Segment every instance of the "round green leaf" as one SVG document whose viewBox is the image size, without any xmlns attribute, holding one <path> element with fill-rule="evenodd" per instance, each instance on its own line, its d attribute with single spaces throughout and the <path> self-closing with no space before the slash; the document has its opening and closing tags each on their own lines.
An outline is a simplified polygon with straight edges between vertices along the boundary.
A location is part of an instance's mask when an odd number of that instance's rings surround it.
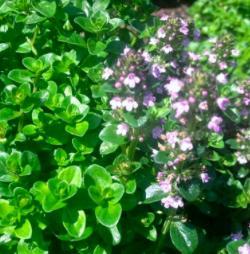
<svg viewBox="0 0 250 254">
<path fill-rule="evenodd" d="M 40 1 L 35 7 L 34 5 L 34 9 L 44 16 L 48 18 L 53 17 L 55 15 L 56 11 L 56 2 L 54 1 Z"/>
<path fill-rule="evenodd" d="M 100 206 L 96 207 L 95 212 L 96 218 L 98 222 L 107 227 L 114 227 L 118 222 L 121 216 L 122 210 L 122 208 L 120 204 L 109 204 L 106 206 Z"/>
<path fill-rule="evenodd" d="M 194 252 L 198 245 L 198 234 L 196 230 L 193 226 L 179 222 L 172 222 L 170 228 L 170 234 L 171 240 L 175 247 L 183 254 L 190 254 Z"/>
<path fill-rule="evenodd" d="M 85 230 L 86 222 L 86 216 L 84 211 L 82 210 L 77 211 L 77 210 L 67 208 L 63 210 L 62 221 L 64 227 L 67 231 L 69 235 L 73 237 L 78 238 L 82 236 Z"/>
<path fill-rule="evenodd" d="M 27 218 L 24 222 L 15 229 L 15 233 L 16 237 L 20 238 L 21 239 L 27 239 L 31 238 L 32 234 L 32 227 L 29 220 Z"/>
</svg>

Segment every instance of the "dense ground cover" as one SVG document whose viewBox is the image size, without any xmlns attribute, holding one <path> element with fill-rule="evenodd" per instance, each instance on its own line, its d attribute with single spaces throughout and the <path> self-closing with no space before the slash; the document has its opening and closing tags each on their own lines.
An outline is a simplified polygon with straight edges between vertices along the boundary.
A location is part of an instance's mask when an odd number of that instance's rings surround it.
<svg viewBox="0 0 250 254">
<path fill-rule="evenodd" d="M 190 253 L 249 254 L 250 192 L 249 168 L 250 154 L 250 82 L 243 67 L 246 63 L 243 59 L 245 48 L 234 44 L 233 38 L 226 33 L 216 38 L 209 36 L 205 42 L 192 20 L 166 16 L 155 17 L 150 14 L 157 9 L 148 1 L 139 0 L 126 2 L 103 0 L 88 1 L 76 0 L 41 1 L 21 0 L 0 0 L 0 54 L 1 58 L 0 77 L 0 253 L 30 254 L 61 253 L 69 254 L 130 253 Z"/>
</svg>

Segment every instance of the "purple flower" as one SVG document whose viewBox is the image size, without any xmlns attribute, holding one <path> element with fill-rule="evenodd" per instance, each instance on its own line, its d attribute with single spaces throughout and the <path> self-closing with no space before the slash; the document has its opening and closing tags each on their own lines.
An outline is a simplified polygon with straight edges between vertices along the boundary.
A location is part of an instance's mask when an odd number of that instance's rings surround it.
<svg viewBox="0 0 250 254">
<path fill-rule="evenodd" d="M 200 176 L 202 183 L 208 183 L 209 182 L 211 178 L 207 172 L 202 172 L 200 175 Z"/>
<path fill-rule="evenodd" d="M 182 25 L 179 30 L 182 34 L 187 35 L 189 31 L 189 29 L 186 25 Z"/>
<path fill-rule="evenodd" d="M 233 241 L 237 241 L 243 238 L 243 236 L 242 232 L 237 232 L 230 235 L 230 236 Z"/>
<path fill-rule="evenodd" d="M 200 102 L 198 106 L 200 110 L 205 111 L 209 110 L 208 109 L 208 105 L 207 101 L 203 101 L 201 102 Z"/>
<path fill-rule="evenodd" d="M 172 187 L 171 178 L 167 178 L 159 181 L 159 185 L 162 190 L 167 193 L 171 191 Z"/>
<path fill-rule="evenodd" d="M 109 77 L 113 75 L 114 71 L 113 73 L 113 70 L 107 67 L 107 68 L 104 69 L 102 76 L 103 79 L 105 80 L 109 79 Z"/>
<path fill-rule="evenodd" d="M 177 196 L 169 196 L 165 198 L 164 197 L 161 201 L 164 207 L 167 208 L 171 208 L 169 207 L 176 209 L 179 207 L 183 207 L 184 205 L 182 198 L 176 195 Z"/>
<path fill-rule="evenodd" d="M 145 95 L 143 99 L 143 105 L 147 107 L 151 107 L 155 105 L 156 97 L 154 97 L 152 93 L 149 93 Z"/>
<path fill-rule="evenodd" d="M 153 64 L 152 67 L 151 71 L 153 76 L 156 78 L 159 78 L 162 72 L 163 73 L 166 71 L 164 67 L 158 64 Z"/>
<path fill-rule="evenodd" d="M 163 129 L 160 127 L 159 126 L 155 127 L 152 131 L 152 135 L 154 139 L 158 139 L 161 135 L 163 133 Z"/>
<path fill-rule="evenodd" d="M 136 109 L 138 107 L 138 103 L 134 100 L 135 99 L 131 97 L 127 97 L 126 99 L 122 101 L 122 106 L 125 107 L 126 110 L 130 112 L 131 111 L 134 109 Z"/>
<path fill-rule="evenodd" d="M 126 136 L 129 130 L 129 127 L 126 123 L 122 123 L 118 125 L 117 128 L 116 133 L 117 135 Z"/>
<path fill-rule="evenodd" d="M 134 88 L 136 84 L 138 84 L 140 82 L 140 78 L 138 77 L 133 73 L 129 73 L 128 75 L 124 80 L 124 85 L 126 85 L 130 87 L 130 88 Z"/>
<path fill-rule="evenodd" d="M 221 73 L 217 75 L 216 78 L 217 81 L 222 84 L 226 84 L 227 83 L 227 79 L 226 74 L 222 73 Z"/>
<path fill-rule="evenodd" d="M 176 78 L 171 78 L 169 83 L 165 84 L 164 87 L 168 92 L 171 95 L 177 94 L 184 86 L 184 83 L 180 80 Z"/>
<path fill-rule="evenodd" d="M 217 116 L 213 116 L 209 122 L 208 125 L 208 129 L 212 130 L 213 131 L 219 133 L 217 132 L 221 132 L 221 125 L 223 121 L 223 119 L 222 118 Z"/>
<path fill-rule="evenodd" d="M 239 254 L 250 254 L 250 245 L 247 243 L 245 243 L 245 244 L 241 246 L 238 248 Z"/>
<path fill-rule="evenodd" d="M 185 113 L 189 112 L 190 106 L 189 108 L 189 104 L 187 100 L 184 100 L 176 102 L 172 105 L 172 108 L 176 110 L 175 117 L 178 118 L 184 114 Z"/>
<path fill-rule="evenodd" d="M 128 54 L 131 50 L 130 48 L 126 46 L 123 51 L 122 55 L 127 56 Z"/>
<path fill-rule="evenodd" d="M 195 29 L 194 32 L 194 38 L 195 40 L 199 40 L 200 38 L 201 33 L 200 32 L 198 29 Z"/>
<path fill-rule="evenodd" d="M 167 54 L 168 54 L 173 51 L 173 47 L 172 49 L 171 45 L 168 44 L 166 45 L 165 46 L 161 48 L 161 52 L 162 51 Z"/>
<path fill-rule="evenodd" d="M 122 101 L 120 97 L 116 96 L 117 97 L 113 97 L 110 102 L 111 107 L 113 110 L 120 109 L 122 106 Z"/>
<path fill-rule="evenodd" d="M 191 139 L 192 138 L 188 137 L 183 139 L 179 142 L 179 144 L 181 151 L 186 152 L 184 151 L 189 151 L 193 149 L 193 145 L 192 144 Z"/>
<path fill-rule="evenodd" d="M 229 106 L 230 102 L 228 98 L 221 97 L 217 99 L 216 102 L 219 108 L 223 111 L 225 111 L 228 106 Z"/>
</svg>

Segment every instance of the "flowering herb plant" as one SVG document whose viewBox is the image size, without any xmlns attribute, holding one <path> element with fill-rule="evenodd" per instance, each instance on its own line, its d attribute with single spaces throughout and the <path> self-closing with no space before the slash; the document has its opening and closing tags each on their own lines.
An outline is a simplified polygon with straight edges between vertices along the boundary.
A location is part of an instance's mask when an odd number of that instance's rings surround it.
<svg viewBox="0 0 250 254">
<path fill-rule="evenodd" d="M 2 59 L 0 77 L 0 253 L 34 254 L 61 253 L 97 254 L 102 253 L 199 253 L 242 254 L 249 253 L 249 223 L 250 183 L 249 179 L 250 139 L 249 114 L 250 92 L 249 80 L 237 80 L 232 73 L 239 53 L 227 37 L 209 41 L 206 47 L 200 46 L 200 32 L 187 20 L 165 16 L 160 19 L 145 16 L 140 19 L 135 16 L 139 7 L 135 4 L 128 16 L 123 19 L 124 11 L 129 6 L 107 0 L 85 1 L 41 1 L 18 0 L 14 1 L 0 1 L 0 52 Z"/>
</svg>

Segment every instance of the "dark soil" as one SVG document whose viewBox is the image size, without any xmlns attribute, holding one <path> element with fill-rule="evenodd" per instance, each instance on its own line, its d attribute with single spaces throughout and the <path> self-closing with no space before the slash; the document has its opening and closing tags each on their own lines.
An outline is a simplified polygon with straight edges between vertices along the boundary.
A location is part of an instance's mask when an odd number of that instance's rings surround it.
<svg viewBox="0 0 250 254">
<path fill-rule="evenodd" d="M 158 6 L 159 6 L 160 9 L 154 13 L 155 16 L 159 16 L 160 17 L 164 15 L 167 15 L 177 17 L 187 18 L 188 17 L 187 8 L 195 1 L 193 0 L 153 0 L 153 3 Z"/>
</svg>

